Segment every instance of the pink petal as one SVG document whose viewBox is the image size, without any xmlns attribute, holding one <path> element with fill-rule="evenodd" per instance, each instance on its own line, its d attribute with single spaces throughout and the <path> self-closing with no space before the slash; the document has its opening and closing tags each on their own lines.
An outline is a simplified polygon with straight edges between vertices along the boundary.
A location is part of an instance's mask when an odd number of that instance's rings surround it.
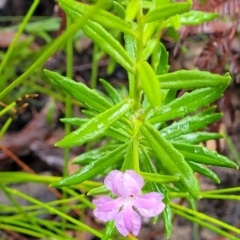
<svg viewBox="0 0 240 240">
<path fill-rule="evenodd" d="M 144 184 L 144 182 L 142 176 L 136 173 L 135 171 L 131 170 L 126 170 L 125 174 L 126 174 L 130 175 L 133 180 L 134 180 L 137 185 L 139 189 L 139 194 Z"/>
<path fill-rule="evenodd" d="M 151 217 L 155 216 L 159 214 L 164 210 L 165 206 L 165 205 L 162 201 L 163 198 L 162 195 L 156 192 L 152 192 L 150 193 L 144 194 L 138 197 L 134 198 L 133 202 L 133 206 L 137 208 L 138 212 L 143 216 L 147 217 Z"/>
<path fill-rule="evenodd" d="M 123 172 L 123 178 L 121 184 L 117 185 L 119 186 L 118 188 L 120 193 L 122 197 L 126 198 L 130 196 L 138 196 L 141 192 L 141 190 L 142 186 L 143 188 L 144 182 L 141 176 L 135 172 L 131 170 L 127 170 L 124 174 Z"/>
<path fill-rule="evenodd" d="M 137 196 L 139 195 L 144 184 L 144 182 L 141 176 L 134 171 L 132 170 L 128 170 L 124 173 L 121 172 L 117 170 L 115 170 L 111 172 L 106 176 L 104 183 L 108 189 L 118 196 L 124 197 L 125 198 L 131 196 Z"/>
<path fill-rule="evenodd" d="M 141 226 L 141 221 L 140 216 L 131 208 L 133 207 L 127 207 L 129 208 L 125 208 L 116 215 L 115 221 L 116 227 L 120 234 L 124 235 L 122 236 L 126 236 L 130 233 L 131 233 L 136 236 L 137 236 L 140 230 Z"/>
<path fill-rule="evenodd" d="M 98 199 L 94 200 L 93 199 L 93 203 L 96 207 L 96 208 L 93 212 L 96 217 L 103 221 L 108 221 L 114 219 L 115 217 L 118 213 L 121 207 L 124 203 L 124 202 L 121 198 L 115 199 L 105 196 L 102 197 Z"/>
<path fill-rule="evenodd" d="M 111 191 L 116 195 L 119 196 L 121 196 L 118 191 L 118 186 L 120 182 L 122 182 L 123 173 L 118 170 L 113 170 L 115 171 L 111 171 L 106 177 L 104 181 L 104 185 Z"/>
</svg>

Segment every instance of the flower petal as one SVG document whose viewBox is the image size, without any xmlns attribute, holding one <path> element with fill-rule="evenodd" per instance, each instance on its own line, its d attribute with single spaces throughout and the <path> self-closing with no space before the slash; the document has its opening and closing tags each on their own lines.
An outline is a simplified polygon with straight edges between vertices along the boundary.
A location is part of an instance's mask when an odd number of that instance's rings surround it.
<svg viewBox="0 0 240 240">
<path fill-rule="evenodd" d="M 122 196 L 121 195 L 118 191 L 118 186 L 120 182 L 122 182 L 123 173 L 118 170 L 113 170 L 115 171 L 111 171 L 106 177 L 104 181 L 104 185 L 111 191 L 116 195 L 118 196 Z"/>
<path fill-rule="evenodd" d="M 138 197 L 134 198 L 133 202 L 133 206 L 137 208 L 138 212 L 143 216 L 147 217 L 151 217 L 155 216 L 159 214 L 164 210 L 165 206 L 165 205 L 162 201 L 163 197 L 162 195 L 156 192 L 152 192 L 150 193 L 144 194 Z"/>
<path fill-rule="evenodd" d="M 98 199 L 94 200 L 93 199 L 93 203 L 96 207 L 96 208 L 93 212 L 96 217 L 103 221 L 108 221 L 114 219 L 115 217 L 118 213 L 121 207 L 124 203 L 123 199 L 122 198 L 114 199 L 111 198 L 106 196 L 104 196 Z"/>
<path fill-rule="evenodd" d="M 131 170 L 125 170 L 127 171 L 123 174 L 127 175 L 126 174 L 130 176 L 131 176 L 131 177 L 134 181 L 137 186 L 136 185 L 136 189 L 137 187 L 138 189 L 139 194 L 144 184 L 144 181 L 141 175 L 137 174 L 135 171 Z"/>
<path fill-rule="evenodd" d="M 139 215 L 131 208 L 133 207 L 129 207 L 127 208 L 123 208 L 123 210 L 118 213 L 115 219 L 115 223 L 116 227 L 120 234 L 124 235 L 122 236 L 126 236 L 130 233 L 131 233 L 136 236 L 137 236 L 140 230 L 141 226 L 141 219 Z"/>
<path fill-rule="evenodd" d="M 112 191 L 115 195 L 126 198 L 130 196 L 138 196 L 141 192 L 141 188 L 143 187 L 144 183 L 144 182 L 141 176 L 134 171 L 132 170 L 128 170 L 124 173 L 121 172 L 117 170 L 114 170 L 107 175 L 104 181 L 104 183 L 108 189 Z"/>
</svg>

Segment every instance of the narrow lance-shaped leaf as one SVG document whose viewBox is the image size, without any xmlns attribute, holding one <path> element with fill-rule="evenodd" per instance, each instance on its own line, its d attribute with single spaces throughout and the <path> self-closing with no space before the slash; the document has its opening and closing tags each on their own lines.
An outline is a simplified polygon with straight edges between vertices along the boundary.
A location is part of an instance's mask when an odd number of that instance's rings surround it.
<svg viewBox="0 0 240 240">
<path fill-rule="evenodd" d="M 113 1 L 113 4 L 114 8 L 121 19 L 125 19 L 126 12 L 124 7 L 118 2 L 117 1 Z"/>
<path fill-rule="evenodd" d="M 108 190 L 104 184 L 98 187 L 92 188 L 89 192 L 88 190 L 87 196 L 89 196 L 101 194 L 108 194 L 110 192 L 109 189 Z"/>
<path fill-rule="evenodd" d="M 136 32 L 133 29 L 130 24 L 118 17 L 109 12 L 106 11 L 102 9 L 99 9 L 99 10 L 90 16 L 90 19 L 96 22 L 105 27 L 119 30 L 123 32 L 131 35 L 136 36 Z M 67 14 L 75 19 L 75 15 L 79 17 L 83 14 L 89 11 L 92 7 L 92 6 L 79 2 L 73 1 L 58 0 L 60 6 Z"/>
<path fill-rule="evenodd" d="M 116 140 L 120 142 L 124 142 L 129 141 L 131 136 L 129 136 L 125 129 L 117 128 L 112 126 L 108 128 L 105 133 L 105 136 L 111 137 L 111 138 Z"/>
<path fill-rule="evenodd" d="M 145 61 L 137 63 L 137 67 L 138 77 L 140 80 L 143 91 L 145 94 L 149 103 L 154 107 L 160 106 L 161 102 L 160 89 L 160 85 L 159 81 L 156 76 L 151 66 Z"/>
<path fill-rule="evenodd" d="M 191 161 L 188 161 L 188 162 L 190 166 L 194 171 L 195 172 L 197 172 L 204 176 L 205 176 L 211 179 L 215 182 L 219 184 L 220 183 L 220 179 L 218 177 L 215 173 L 205 166 L 204 166 L 201 164 L 196 163 Z"/>
<path fill-rule="evenodd" d="M 153 22 L 147 23 L 145 26 L 144 30 L 143 39 L 144 45 L 146 45 L 146 44 L 150 39 L 153 40 L 155 39 L 151 38 L 155 32 L 160 23 L 159 21 L 155 21 Z"/>
<path fill-rule="evenodd" d="M 171 139 L 183 135 L 181 134 L 185 134 L 193 132 L 198 130 L 204 128 L 210 124 L 219 120 L 220 118 L 221 120 L 222 115 L 221 113 L 217 113 L 215 114 L 207 115 L 203 117 L 193 116 L 188 116 L 184 118 L 177 122 L 175 122 L 169 126 L 165 128 L 160 131 L 162 136 L 166 137 L 167 139 Z"/>
<path fill-rule="evenodd" d="M 217 74 L 213 74 L 205 71 L 193 70 L 181 70 L 163 75 L 159 75 L 158 78 L 161 83 L 162 88 L 171 89 L 192 89 L 206 87 L 216 87 L 225 86 L 229 85 L 231 78 L 229 74 L 228 73 L 223 76 Z"/>
<path fill-rule="evenodd" d="M 89 120 L 88 118 L 82 118 L 74 117 L 72 118 L 61 118 L 60 120 L 61 122 L 71 124 L 71 125 L 80 127 L 81 126 Z"/>
<path fill-rule="evenodd" d="M 159 43 L 160 54 L 159 61 L 157 66 L 156 73 L 158 75 L 166 74 L 168 72 L 169 68 L 168 62 L 169 54 L 165 47 L 162 43 Z"/>
<path fill-rule="evenodd" d="M 99 94 L 94 90 L 88 88 L 85 84 L 76 82 L 73 80 L 67 77 L 65 77 L 55 72 L 50 71 L 45 69 L 44 71 L 47 76 L 62 89 L 66 91 L 67 93 L 75 98 L 81 102 L 84 106 L 88 108 L 96 111 L 101 112 L 113 106 Z"/>
<path fill-rule="evenodd" d="M 159 193 L 164 195 L 164 197 L 163 201 L 165 204 L 165 208 L 162 214 L 161 215 L 163 220 L 166 237 L 168 238 L 171 236 L 172 230 L 172 218 L 173 218 L 170 206 L 169 207 L 169 202 L 170 200 L 168 196 L 167 190 L 164 184 L 162 184 L 156 183 L 152 182 L 147 183 L 147 185 L 150 193 L 151 191 L 155 192 L 159 192 Z M 144 148 L 145 147 L 141 146 L 141 150 L 143 154 L 142 158 L 143 162 L 142 167 L 144 171 L 155 173 L 157 172 L 155 167 L 152 162 L 147 152 Z"/>
<path fill-rule="evenodd" d="M 121 100 L 121 95 L 119 93 L 110 83 L 103 79 L 101 79 L 99 80 L 107 92 L 114 104 L 119 104 L 117 103 L 121 102 L 122 98 Z"/>
<path fill-rule="evenodd" d="M 134 166 L 134 154 L 133 143 L 133 139 L 130 143 L 126 153 L 125 158 L 122 165 L 121 170 L 122 171 L 124 172 L 125 171 L 129 169 L 135 169 Z"/>
<path fill-rule="evenodd" d="M 182 25 L 189 26 L 199 25 L 205 22 L 208 22 L 213 20 L 220 15 L 217 13 L 212 13 L 195 10 L 190 10 L 192 11 L 189 11 L 180 15 L 180 21 Z"/>
<path fill-rule="evenodd" d="M 192 145 L 181 143 L 173 143 L 173 146 L 177 149 L 184 155 L 186 160 L 198 163 L 203 163 L 203 164 L 216 166 L 232 168 L 238 168 L 237 164 L 226 157 L 217 153 L 216 151 L 212 151 L 205 147 L 204 147 L 197 145 Z"/>
<path fill-rule="evenodd" d="M 117 40 L 108 32 L 100 25 L 94 22 L 89 20 L 82 28 L 85 34 L 94 42 L 99 45 L 99 47 L 112 57 L 122 66 L 128 71 L 132 73 L 134 64 L 132 59 Z"/>
<path fill-rule="evenodd" d="M 191 168 L 185 160 L 182 154 L 172 146 L 172 144 L 162 137 L 158 131 L 154 127 L 148 123 L 144 123 L 140 128 L 141 131 L 145 138 L 148 142 L 151 147 L 156 154 L 158 158 L 157 159 L 161 164 L 166 172 L 172 175 L 178 176 L 180 177 L 180 181 L 192 197 L 196 198 L 200 198 L 201 194 L 198 181 L 195 177 Z"/>
<path fill-rule="evenodd" d="M 62 179 L 58 182 L 54 183 L 51 184 L 52 187 L 61 187 L 68 186 L 81 183 L 82 182 L 86 180 L 88 180 L 94 177 L 99 174 L 102 174 L 106 169 L 110 167 L 117 162 L 122 159 L 125 153 L 127 147 L 129 143 L 125 143 L 110 153 L 89 164 L 83 167 L 72 175 L 66 177 Z"/>
<path fill-rule="evenodd" d="M 115 222 L 116 221 L 112 220 L 108 222 L 107 223 L 103 233 L 103 238 L 102 236 L 101 240 L 109 240 L 113 235 L 116 230 Z"/>
<path fill-rule="evenodd" d="M 125 48 L 127 52 L 133 60 L 134 61 L 136 61 L 136 55 L 137 43 L 136 39 L 131 36 L 127 34 L 124 34 L 124 36 Z M 132 72 L 128 72 L 129 90 L 129 94 L 130 96 L 134 96 L 135 94 L 135 89 L 137 89 L 137 82 L 135 78 L 135 76 Z"/>
<path fill-rule="evenodd" d="M 207 132 L 201 131 L 203 132 L 195 132 L 178 136 L 178 137 L 171 139 L 171 142 L 187 143 L 190 144 L 198 144 L 209 140 L 213 140 L 219 139 L 223 137 L 222 135 L 218 133 Z"/>
<path fill-rule="evenodd" d="M 180 14 L 185 12 L 190 9 L 190 4 L 188 3 L 173 3 L 169 4 L 166 4 L 162 6 L 155 9 L 149 11 L 143 18 L 143 22 L 146 23 L 154 21 L 159 21 L 159 20 L 168 18 L 177 14 Z"/>
<path fill-rule="evenodd" d="M 110 146 L 109 144 L 102 147 L 96 148 L 98 149 L 93 149 L 83 153 L 76 157 L 72 160 L 72 164 L 79 164 L 83 165 L 88 164 L 92 162 L 97 160 L 103 156 L 109 153 L 114 149 L 115 149 L 120 145 L 115 144 L 111 144 Z"/>
<path fill-rule="evenodd" d="M 193 91 L 190 93 L 186 93 L 180 97 L 174 100 L 153 113 L 149 120 L 149 122 L 154 123 L 163 122 L 178 117 L 182 117 L 189 113 L 195 112 L 196 111 L 202 107 L 208 106 L 210 103 L 221 97 L 224 90 L 223 88 L 203 88 L 205 89 L 200 89 Z"/>
<path fill-rule="evenodd" d="M 179 176 L 167 175 L 163 175 L 155 173 L 141 172 L 140 173 L 142 177 L 143 177 L 146 182 L 164 183 L 169 183 L 177 181 L 181 180 Z"/>
<path fill-rule="evenodd" d="M 116 121 L 122 116 L 131 108 L 133 104 L 133 100 L 124 100 L 124 101 L 100 114 L 90 119 L 78 129 L 74 131 L 55 144 L 56 146 L 61 147 L 70 147 L 80 145 L 87 142 L 92 140 L 95 139 L 100 136 Z"/>
<path fill-rule="evenodd" d="M 134 67 L 133 61 L 118 41 L 105 29 L 99 24 L 93 21 L 89 20 L 88 20 L 86 24 L 82 27 L 82 29 L 86 35 L 104 51 L 112 57 L 129 72 L 133 72 L 133 65 Z M 75 20 L 79 18 L 80 17 L 79 13 L 78 13 L 74 11 L 69 11 L 69 8 L 64 8 L 69 16 L 73 19 Z"/>
</svg>

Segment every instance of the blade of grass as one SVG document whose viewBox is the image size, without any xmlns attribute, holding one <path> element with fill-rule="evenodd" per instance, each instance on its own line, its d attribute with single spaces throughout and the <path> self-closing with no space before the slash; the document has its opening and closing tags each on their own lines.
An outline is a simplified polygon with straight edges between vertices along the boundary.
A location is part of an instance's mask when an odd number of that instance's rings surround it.
<svg viewBox="0 0 240 240">
<path fill-rule="evenodd" d="M 34 12 L 38 5 L 40 1 L 41 0 L 34 0 L 34 1 L 31 6 L 27 13 L 23 19 L 22 23 L 20 25 L 18 30 L 16 34 L 3 59 L 1 63 L 0 64 L 0 75 L 3 69 L 6 65 L 15 47 L 18 42 L 18 41 L 26 26 Z"/>
<path fill-rule="evenodd" d="M 73 24 L 62 34 L 52 43 L 49 47 L 27 70 L 6 88 L 0 93 L 0 99 L 4 97 L 6 95 L 17 86 L 20 84 L 28 77 L 39 67 L 43 65 L 47 59 L 61 47 L 66 42 L 68 38 L 74 36 L 74 35 L 87 21 L 90 15 L 91 16 L 95 12 L 103 5 L 104 5 L 105 1 L 98 1 L 91 10 L 82 17 L 80 18 Z"/>
<path fill-rule="evenodd" d="M 193 217 L 185 213 L 180 210 L 172 209 L 173 212 L 178 215 L 183 217 L 184 218 L 189 220 L 189 221 L 197 223 L 202 226 L 211 230 L 216 233 L 225 237 L 230 240 L 236 240 L 240 239 L 236 237 L 210 224 L 195 217 Z"/>
<path fill-rule="evenodd" d="M 207 221 L 214 224 L 218 225 L 220 227 L 224 228 L 229 231 L 233 232 L 237 234 L 240 234 L 240 229 L 237 228 L 221 221 L 219 221 L 219 220 L 204 214 L 193 210 L 177 204 L 171 202 L 170 205 L 173 209 L 175 209 L 179 210 L 188 214 L 190 214 L 194 216 L 198 219 L 205 221 Z"/>
<path fill-rule="evenodd" d="M 41 206 L 46 209 L 51 213 L 55 214 L 73 223 L 81 229 L 85 231 L 89 232 L 96 236 L 101 238 L 102 236 L 102 234 L 89 226 L 82 223 L 66 214 L 61 212 L 55 208 L 53 207 L 48 206 L 48 205 L 37 200 L 27 195 L 20 192 L 15 189 L 6 188 L 9 192 L 22 198 L 37 205 Z"/>
</svg>

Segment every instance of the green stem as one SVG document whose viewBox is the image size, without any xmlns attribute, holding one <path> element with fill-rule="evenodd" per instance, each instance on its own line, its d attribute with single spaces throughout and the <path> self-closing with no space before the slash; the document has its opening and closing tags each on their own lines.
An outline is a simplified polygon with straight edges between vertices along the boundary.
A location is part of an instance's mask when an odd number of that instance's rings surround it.
<svg viewBox="0 0 240 240">
<path fill-rule="evenodd" d="M 98 53 L 99 48 L 98 48 L 97 44 L 93 44 L 92 62 L 91 67 L 91 71 L 90 86 L 92 89 L 96 89 L 97 83 L 98 67 L 99 58 Z"/>
<path fill-rule="evenodd" d="M 137 18 L 138 32 L 138 36 L 136 44 L 136 63 L 137 63 L 143 60 L 144 38 L 144 25 L 142 21 L 143 16 L 142 7 L 142 0 L 138 0 L 139 2 L 139 8 Z M 136 111 L 140 109 L 141 107 L 141 92 L 139 84 L 139 77 L 137 72 L 135 70 L 135 73 L 132 86 L 133 98 L 135 101 L 134 110 Z"/>
<path fill-rule="evenodd" d="M 67 56 L 66 63 L 66 76 L 72 79 L 73 77 L 73 43 L 72 36 L 69 36 L 67 40 L 66 52 Z M 63 177 L 66 177 L 68 174 L 68 164 L 70 156 L 70 149 L 68 148 L 64 148 L 64 156 L 63 173 Z M 66 94 L 65 101 L 65 118 L 70 118 L 72 115 L 72 109 L 71 98 L 69 94 Z M 71 126 L 69 123 L 65 123 L 65 136 L 67 136 L 71 131 Z M 66 23 L 67 29 L 70 28 L 71 24 L 72 24 L 71 20 L 69 16 L 67 16 L 67 25 Z M 65 218 L 62 218 L 62 230 L 64 231 L 66 227 L 66 223 L 67 223 Z M 64 199 L 67 198 L 67 192 L 63 190 L 63 194 L 62 198 Z M 62 207 L 65 207 L 64 213 L 65 212 L 67 211 L 67 207 L 64 203 Z"/>
<path fill-rule="evenodd" d="M 194 240 L 198 240 L 200 239 L 199 236 L 199 224 L 195 222 L 193 222 L 193 238 Z M 198 206 L 198 202 L 192 198 L 188 198 L 188 201 L 190 206 L 193 210 L 197 211 Z"/>
</svg>

